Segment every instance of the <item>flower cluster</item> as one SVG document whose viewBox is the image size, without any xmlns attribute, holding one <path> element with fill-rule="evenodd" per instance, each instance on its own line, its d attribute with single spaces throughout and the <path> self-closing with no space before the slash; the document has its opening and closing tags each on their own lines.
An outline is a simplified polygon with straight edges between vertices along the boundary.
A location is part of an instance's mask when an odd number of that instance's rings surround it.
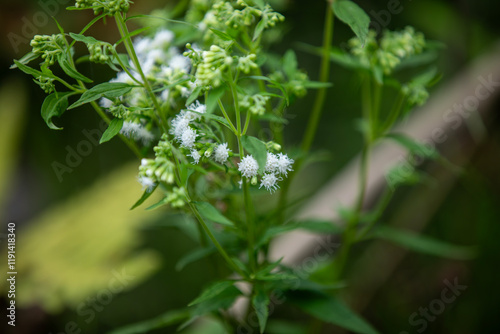
<svg viewBox="0 0 500 334">
<path fill-rule="evenodd" d="M 232 64 L 233 60 L 227 53 L 227 51 L 216 45 L 212 45 L 208 51 L 202 51 L 201 62 L 197 65 L 196 78 L 202 86 L 209 86 L 216 87 L 220 86 L 223 81 L 223 75 L 226 69 Z"/>
<path fill-rule="evenodd" d="M 380 66 L 385 74 L 388 75 L 400 64 L 401 60 L 415 54 L 421 53 L 425 45 L 425 39 L 422 33 L 417 32 L 411 27 L 406 27 L 404 30 L 396 32 L 386 31 L 380 41 L 377 41 L 375 31 L 371 30 L 364 45 L 358 38 L 354 38 L 349 41 L 352 54 L 358 57 L 362 64 L 368 67 L 376 66 Z"/>
<path fill-rule="evenodd" d="M 286 154 L 281 153 L 275 154 L 268 152 L 263 176 L 261 178 L 261 182 L 259 188 L 265 187 L 264 188 L 272 193 L 279 188 L 278 182 L 282 180 L 282 176 L 286 177 L 288 176 L 288 172 L 293 171 L 292 167 L 294 160 L 289 158 Z M 252 184 L 256 183 L 259 167 L 257 160 L 252 155 L 248 155 L 243 157 L 238 165 L 238 169 L 243 177 L 251 180 Z"/>
<path fill-rule="evenodd" d="M 40 55 L 45 62 L 48 66 L 53 65 L 57 59 L 58 55 L 64 52 L 65 45 L 64 36 L 60 34 L 54 34 L 52 35 L 37 35 L 31 40 L 30 44 L 32 48 L 32 52 L 37 55 Z"/>
<path fill-rule="evenodd" d="M 105 14 L 111 16 L 116 13 L 123 12 L 128 12 L 131 2 L 130 0 L 105 0 L 101 1 L 91 0 L 76 0 L 75 7 L 79 9 L 93 9 L 95 15 Z"/>
<path fill-rule="evenodd" d="M 240 101 L 240 105 L 243 110 L 247 110 L 253 114 L 256 115 L 263 115 L 265 111 L 266 104 L 270 98 L 269 96 L 264 96 L 260 94 L 256 94 L 251 96 L 247 95 L 242 96 Z"/>
</svg>

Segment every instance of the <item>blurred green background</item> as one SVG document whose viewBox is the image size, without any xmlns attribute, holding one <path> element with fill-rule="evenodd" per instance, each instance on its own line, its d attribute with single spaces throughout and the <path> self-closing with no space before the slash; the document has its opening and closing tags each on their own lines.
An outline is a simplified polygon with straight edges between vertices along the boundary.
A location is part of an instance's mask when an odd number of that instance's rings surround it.
<svg viewBox="0 0 500 334">
<path fill-rule="evenodd" d="M 80 108 L 67 113 L 55 121 L 64 131 L 49 130 L 39 114 L 45 94 L 23 73 L 9 69 L 13 59 L 18 59 L 30 50 L 28 41 L 34 33 L 27 24 L 42 10 L 50 11 L 67 31 L 77 31 L 93 18 L 90 12 L 69 12 L 62 9 L 69 1 L 21 1 L 0 2 L 0 28 L 2 32 L 0 59 L 0 187 L 2 234 L 10 221 L 16 222 L 18 240 L 18 322 L 14 333 L 69 333 L 68 324 L 74 323 L 84 333 L 103 333 L 123 325 L 147 319 L 186 305 L 215 274 L 207 262 L 196 262 L 180 271 L 175 268 L 178 259 L 194 247 L 195 242 L 189 237 L 192 225 L 181 217 L 159 212 L 127 211 L 141 193 L 141 187 L 135 180 L 138 162 L 120 141 L 115 140 L 100 146 L 91 145 L 88 153 L 71 171 L 58 176 L 54 169 L 54 162 L 65 164 L 69 152 L 90 141 L 84 133 L 99 130 L 99 118 L 90 109 Z M 410 253 L 384 283 L 365 307 L 364 314 L 381 333 L 418 332 L 408 321 L 408 317 L 440 296 L 444 277 L 455 277 L 468 288 L 434 320 L 429 321 L 424 333 L 500 333 L 500 293 L 496 284 L 500 281 L 500 247 L 497 240 L 500 231 L 500 134 L 497 98 L 485 123 L 488 135 L 478 146 L 464 174 L 454 181 L 444 199 L 436 198 L 436 210 L 430 214 L 426 234 L 455 243 L 480 246 L 479 256 L 471 261 L 454 261 Z M 404 10 L 390 18 L 387 28 L 399 29 L 411 24 L 429 39 L 440 41 L 447 46 L 441 53 L 438 66 L 444 77 L 437 87 L 445 85 L 474 61 L 498 46 L 500 33 L 500 3 L 486 0 L 442 1 L 408 1 L 400 2 Z M 315 142 L 315 149 L 331 152 L 333 159 L 310 167 L 316 173 L 308 177 L 308 191 L 314 190 L 331 178 L 359 152 L 362 138 L 353 125 L 360 114 L 359 95 L 353 73 L 334 65 L 332 69 L 333 82 Z M 299 62 L 313 80 L 317 79 L 318 57 L 300 51 L 297 42 L 321 45 L 325 2 L 285 1 L 279 9 L 286 17 L 286 34 L 272 49 L 281 54 L 289 48 L 296 49 Z M 419 204 L 423 198 L 432 198 L 433 188 L 424 185 L 401 190 L 387 213 L 387 218 L 421 214 Z M 286 130 L 286 141 L 294 147 L 299 143 L 315 93 L 311 90 L 306 98 L 298 101 L 286 111 L 291 121 Z M 148 13 L 155 9 L 174 6 L 175 1 L 140 0 L 131 8 L 132 13 Z M 292 319 L 307 328 L 310 320 L 293 309 L 277 310 L 275 319 Z M 97 38 L 112 41 L 117 39 L 117 32 L 111 23 L 91 29 Z M 97 66 L 84 66 L 82 70 L 98 82 L 109 80 L 114 74 Z M 388 0 L 358 1 L 367 12 L 387 10 Z M 347 27 L 336 22 L 334 44 L 339 45 L 352 37 Z M 108 293 L 111 284 L 125 270 L 129 278 L 118 293 Z M 35 27 L 37 34 L 51 34 L 57 31 L 55 23 L 48 21 Z M 445 148 L 459 154 L 462 141 L 448 144 Z M 4 268 L 5 248 L 2 240 L 2 261 L 0 268 Z M 0 307 L 5 310 L 7 299 L 2 294 Z M 5 327 L 5 317 L 0 325 L 3 333 L 13 329 Z M 337 329 L 325 327 L 323 333 L 336 333 Z M 175 328 L 167 328 L 156 333 L 175 332 Z M 471 139 L 463 133 L 464 141 Z"/>
</svg>

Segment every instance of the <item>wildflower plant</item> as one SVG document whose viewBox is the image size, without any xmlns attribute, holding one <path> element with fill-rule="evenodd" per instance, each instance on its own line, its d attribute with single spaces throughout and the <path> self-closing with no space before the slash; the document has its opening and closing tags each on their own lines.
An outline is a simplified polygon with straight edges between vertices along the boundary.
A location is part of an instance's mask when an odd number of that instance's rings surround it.
<svg viewBox="0 0 500 334">
<path fill-rule="evenodd" d="M 138 158 L 138 180 L 145 190 L 143 195 L 132 208 L 140 206 L 153 192 L 161 192 L 164 198 L 147 209 L 166 207 L 195 218 L 200 246 L 181 260 L 184 265 L 210 255 L 215 249 L 227 266 L 217 281 L 208 286 L 180 317 L 172 316 L 164 325 L 182 321 L 186 327 L 199 317 L 212 313 L 225 321 L 229 333 L 239 324 L 225 312 L 241 296 L 246 297 L 257 317 L 259 332 L 265 331 L 272 295 L 281 290 L 290 296 L 298 289 L 327 302 L 322 307 L 332 314 L 311 306 L 311 300 L 296 303 L 313 316 L 360 333 L 376 333 L 375 329 L 347 308 L 329 288 L 341 280 L 351 246 L 370 234 L 379 216 L 361 213 L 366 186 L 368 155 L 375 142 L 389 138 L 408 148 L 412 154 L 436 157 L 436 152 L 422 149 L 421 145 L 406 137 L 390 132 L 394 124 L 414 106 L 423 104 L 428 97 L 427 88 L 437 78 L 434 70 L 426 71 L 405 82 L 397 78 L 398 71 L 417 62 L 414 57 L 431 50 L 423 35 L 408 27 L 401 31 L 386 31 L 380 37 L 368 29 L 369 17 L 353 1 L 337 0 L 328 3 L 322 49 L 309 48 L 321 56 L 320 81 L 313 81 L 299 68 L 294 52 L 289 50 L 282 56 L 269 53 L 268 47 L 274 36 L 272 32 L 285 18 L 263 0 L 197 0 L 175 12 L 185 16 L 177 21 L 168 16 L 127 15 L 133 2 L 126 0 L 78 1 L 69 10 L 92 10 L 96 17 L 78 33 L 67 32 L 58 24 L 59 34 L 33 37 L 32 51 L 12 65 L 32 76 L 37 84 L 48 94 L 41 108 L 42 117 L 51 129 L 60 129 L 51 121 L 68 110 L 89 104 L 109 125 L 99 142 L 104 143 L 118 136 Z M 331 61 L 356 71 L 362 82 L 363 133 L 366 141 L 362 154 L 359 199 L 354 208 L 343 214 L 344 224 L 340 227 L 324 221 L 293 222 L 284 213 L 288 205 L 288 190 L 291 181 L 304 164 L 317 128 L 329 82 L 329 68 Z M 298 275 L 289 267 L 267 258 L 269 243 L 279 234 L 294 229 L 341 234 L 343 242 L 340 253 L 332 262 L 332 282 L 313 282 L 313 278 Z M 264 127 L 274 124 L 285 124 L 284 111 L 293 101 L 304 96 L 309 89 L 318 89 L 299 154 L 288 154 L 283 139 L 283 127 L 272 127 L 274 141 L 261 140 L 255 135 Z M 331 47 L 334 16 L 349 25 L 356 34 L 345 51 Z M 110 82 L 98 83 L 80 72 L 77 65 L 83 61 L 107 66 L 117 74 Z M 114 22 L 121 37 L 117 42 L 99 41 L 87 33 L 95 23 L 105 19 Z M 382 89 L 395 89 L 397 97 L 390 112 L 380 113 Z M 263 196 L 276 197 L 276 208 L 270 211 L 259 210 L 254 200 Z M 129 31 L 128 21 L 145 19 L 156 22 L 134 31 Z M 75 43 L 84 44 L 89 54 L 75 59 Z M 51 70 L 57 65 L 67 76 L 57 76 Z M 248 283 L 250 291 L 244 293 L 237 283 Z M 330 302 L 335 304 L 339 314 L 328 310 Z M 393 185 L 403 184 L 409 180 L 399 179 Z M 351 316 L 343 319 L 342 312 Z"/>
</svg>

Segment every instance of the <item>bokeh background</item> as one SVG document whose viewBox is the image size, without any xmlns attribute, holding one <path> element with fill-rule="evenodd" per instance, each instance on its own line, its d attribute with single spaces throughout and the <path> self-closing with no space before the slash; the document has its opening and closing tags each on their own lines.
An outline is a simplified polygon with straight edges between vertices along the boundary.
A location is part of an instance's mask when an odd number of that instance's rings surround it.
<svg viewBox="0 0 500 334">
<path fill-rule="evenodd" d="M 77 31 L 93 18 L 90 12 L 68 12 L 63 9 L 70 1 L 39 1 L 20 0 L 0 2 L 0 224 L 5 234 L 8 221 L 17 224 L 18 308 L 16 329 L 7 328 L 4 316 L 0 326 L 2 333 L 78 333 L 105 333 L 118 327 L 160 315 L 169 310 L 184 307 L 215 274 L 207 262 L 197 262 L 179 270 L 178 259 L 193 248 L 192 232 L 182 216 L 175 216 L 159 211 L 127 210 L 141 194 L 141 187 L 135 179 L 138 162 L 120 141 L 114 140 L 103 145 L 95 145 L 90 138 L 101 130 L 99 118 L 90 109 L 80 108 L 67 113 L 55 122 L 65 130 L 50 130 L 39 114 L 45 94 L 23 73 L 9 69 L 13 59 L 18 59 L 30 50 L 29 41 L 34 34 L 50 34 L 58 32 L 55 23 L 35 16 L 41 11 L 49 12 L 69 31 Z M 460 139 L 441 148 L 460 160 L 461 145 L 473 146 L 473 153 L 462 174 L 451 182 L 443 194 L 426 185 L 402 189 L 388 209 L 387 220 L 423 215 L 432 203 L 424 231 L 427 235 L 463 245 L 478 245 L 479 254 L 474 260 L 460 261 L 413 253 L 409 253 L 367 303 L 362 314 L 382 333 L 418 332 L 408 321 L 410 315 L 440 296 L 444 277 L 455 277 L 468 288 L 436 318 L 428 322 L 424 333 L 499 333 L 500 300 L 499 281 L 500 245 L 500 144 L 499 101 L 493 93 L 484 122 L 486 136 L 477 142 L 465 130 Z M 444 78 L 434 89 L 447 85 L 482 56 L 498 49 L 500 38 L 500 3 L 487 0 L 446 1 L 442 0 L 401 1 L 402 12 L 391 17 L 386 28 L 399 29 L 411 24 L 429 38 L 446 44 L 438 59 L 438 67 Z M 360 116 L 359 95 L 352 73 L 333 64 L 332 69 L 333 86 L 330 90 L 314 146 L 331 154 L 331 159 L 313 164 L 307 191 L 315 190 L 331 178 L 359 153 L 362 140 L 354 122 Z M 315 80 L 318 75 L 318 58 L 301 50 L 299 42 L 321 46 L 325 1 L 279 1 L 277 7 L 286 17 L 286 34 L 271 48 L 280 54 L 290 48 L 296 50 L 300 66 Z M 298 145 L 315 95 L 312 91 L 287 110 L 291 121 L 286 130 L 286 140 L 290 146 Z M 311 320 L 290 307 L 276 312 L 276 319 L 291 319 L 297 323 L 292 329 L 297 333 L 305 333 Z M 135 13 L 148 13 L 155 9 L 174 6 L 177 1 L 137 0 L 131 11 Z M 117 39 L 118 33 L 111 22 L 91 29 L 96 38 L 112 41 Z M 84 66 L 83 70 L 99 82 L 111 79 L 114 74 L 99 67 Z M 389 2 L 384 0 L 355 1 L 368 12 L 386 10 Z M 345 42 L 352 36 L 347 27 L 337 22 L 335 28 L 335 45 Z M 269 333 L 293 333 L 286 329 L 271 321 Z M 217 324 L 206 324 L 198 333 L 221 332 Z M 5 268 L 5 239 L 1 240 L 1 268 Z M 56 171 L 58 163 L 67 165 L 72 164 L 66 172 Z M 324 327 L 323 333 L 338 333 L 339 329 Z M 7 300 L 2 293 L 0 308 L 5 311 Z M 154 333 L 175 332 L 175 328 L 165 328 Z M 75 157 L 73 151 L 85 152 Z"/>
</svg>

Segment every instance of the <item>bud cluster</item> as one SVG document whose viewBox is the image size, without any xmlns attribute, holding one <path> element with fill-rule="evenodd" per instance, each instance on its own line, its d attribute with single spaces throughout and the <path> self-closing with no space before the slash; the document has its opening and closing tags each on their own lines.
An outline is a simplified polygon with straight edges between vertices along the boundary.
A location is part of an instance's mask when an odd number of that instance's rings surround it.
<svg viewBox="0 0 500 334">
<path fill-rule="evenodd" d="M 98 1 L 94 0 L 76 0 L 75 7 L 79 9 L 93 9 L 95 15 L 105 14 L 111 16 L 117 13 L 121 12 L 126 13 L 129 9 L 132 2 L 129 0 L 102 0 Z"/>
<path fill-rule="evenodd" d="M 45 60 L 45 63 L 49 66 L 54 64 L 56 60 L 58 55 L 63 53 L 65 48 L 64 36 L 60 34 L 54 34 L 52 35 L 37 35 L 31 40 L 30 44 L 32 48 L 32 52 L 38 55 L 41 55 L 41 58 Z"/>
</svg>

